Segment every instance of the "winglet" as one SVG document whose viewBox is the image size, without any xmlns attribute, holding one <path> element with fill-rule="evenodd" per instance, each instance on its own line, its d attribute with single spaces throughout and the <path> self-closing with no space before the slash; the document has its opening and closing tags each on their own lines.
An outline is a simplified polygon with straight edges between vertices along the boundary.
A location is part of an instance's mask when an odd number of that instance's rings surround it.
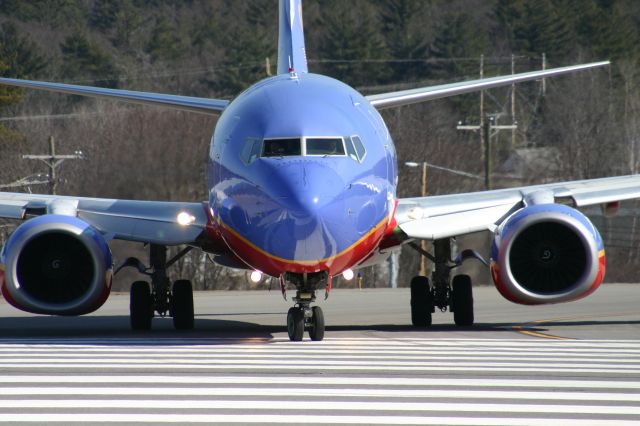
<svg viewBox="0 0 640 426">
<path fill-rule="evenodd" d="M 307 73 L 308 70 L 303 29 L 302 8 L 302 0 L 279 0 L 279 32 L 278 55 L 278 74 L 294 73 Z"/>
</svg>

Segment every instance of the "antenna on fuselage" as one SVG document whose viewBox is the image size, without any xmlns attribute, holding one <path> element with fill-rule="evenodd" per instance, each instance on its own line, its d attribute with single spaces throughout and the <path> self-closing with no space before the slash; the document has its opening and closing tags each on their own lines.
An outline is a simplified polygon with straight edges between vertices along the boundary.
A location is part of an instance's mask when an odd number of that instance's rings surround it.
<svg viewBox="0 0 640 426">
<path fill-rule="evenodd" d="M 297 79 L 298 77 L 297 73 L 296 73 L 294 68 L 292 64 L 292 60 L 290 55 L 288 58 L 289 62 L 289 70 L 288 68 L 289 74 L 291 79 Z"/>
</svg>

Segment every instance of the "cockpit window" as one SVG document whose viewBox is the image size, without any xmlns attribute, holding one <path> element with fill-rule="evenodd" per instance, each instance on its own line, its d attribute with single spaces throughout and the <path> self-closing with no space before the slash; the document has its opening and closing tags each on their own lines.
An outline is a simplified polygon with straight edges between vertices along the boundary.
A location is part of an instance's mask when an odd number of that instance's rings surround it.
<svg viewBox="0 0 640 426">
<path fill-rule="evenodd" d="M 351 157 L 357 161 L 362 162 L 366 155 L 366 150 L 359 136 L 355 135 L 348 138 L 347 149 Z"/>
<path fill-rule="evenodd" d="M 351 138 L 346 138 L 345 141 L 348 156 L 354 160 L 359 162 L 359 159 L 356 152 L 355 147 Z"/>
<path fill-rule="evenodd" d="M 305 138 L 306 146 L 306 155 L 326 155 L 345 156 L 345 150 L 342 138 Z"/>
<path fill-rule="evenodd" d="M 264 139 L 263 144 L 262 157 L 273 157 L 296 156 L 302 155 L 301 146 L 301 140 L 298 138 L 290 138 L 286 139 Z"/>
<path fill-rule="evenodd" d="M 278 138 L 259 140 L 252 138 L 247 139 L 240 154 L 242 161 L 249 164 L 259 157 L 315 156 L 348 156 L 354 160 L 361 162 L 366 154 L 362 143 L 356 135 L 351 137 L 311 137 L 289 138 Z"/>
<path fill-rule="evenodd" d="M 241 159 L 244 163 L 249 164 L 259 157 L 262 147 L 262 141 L 257 138 L 247 138 L 244 145 L 240 155 Z"/>
</svg>

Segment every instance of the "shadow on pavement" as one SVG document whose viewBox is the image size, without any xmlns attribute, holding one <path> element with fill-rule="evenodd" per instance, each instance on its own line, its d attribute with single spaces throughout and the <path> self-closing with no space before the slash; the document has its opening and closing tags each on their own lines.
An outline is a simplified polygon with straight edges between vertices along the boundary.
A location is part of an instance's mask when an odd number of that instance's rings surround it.
<svg viewBox="0 0 640 426">
<path fill-rule="evenodd" d="M 194 330 L 178 331 L 174 329 L 171 318 L 154 318 L 152 331 L 134 331 L 130 329 L 129 316 L 95 316 L 73 317 L 30 316 L 28 317 L 0 317 L 0 341 L 4 344 L 32 339 L 52 339 L 73 339 L 73 343 L 82 344 L 82 340 L 91 340 L 91 344 L 127 344 L 121 340 L 114 343 L 113 339 L 132 339 L 131 345 L 145 345 L 145 339 L 149 339 L 149 345 L 160 344 L 182 344 L 179 339 L 188 339 L 188 344 L 198 344 L 197 339 L 203 339 L 203 344 L 216 344 L 215 339 L 222 339 L 218 344 L 230 344 L 235 339 L 243 343 L 249 340 L 268 341 L 274 338 L 274 334 L 282 333 L 286 336 L 286 326 L 262 325 L 257 323 L 224 319 L 197 318 Z M 457 331 L 472 332 L 501 332 L 512 331 L 511 324 L 478 324 L 472 327 L 457 327 L 452 324 L 440 324 L 425 328 L 418 328 L 407 325 L 395 325 L 380 324 L 376 325 L 349 325 L 327 326 L 327 332 L 371 331 L 407 334 L 420 334 L 424 336 L 431 333 L 449 333 Z M 158 340 L 170 340 L 165 343 Z"/>
</svg>

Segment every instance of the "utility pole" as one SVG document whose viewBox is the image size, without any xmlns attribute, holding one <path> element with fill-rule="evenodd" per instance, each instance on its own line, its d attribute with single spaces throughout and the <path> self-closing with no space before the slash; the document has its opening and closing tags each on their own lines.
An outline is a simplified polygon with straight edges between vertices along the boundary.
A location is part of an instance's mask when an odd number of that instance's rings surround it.
<svg viewBox="0 0 640 426">
<path fill-rule="evenodd" d="M 516 126 L 516 85 L 514 82 L 511 87 L 511 113 L 512 125 Z M 511 149 L 515 149 L 516 143 L 516 129 L 515 126 L 512 130 L 511 141 Z M 515 73 L 515 56 L 513 53 L 511 56 L 511 70 L 513 76 Z"/>
<path fill-rule="evenodd" d="M 517 124 L 511 125 L 498 125 L 494 123 L 500 114 L 487 114 L 482 121 L 483 125 L 464 125 L 460 124 L 457 126 L 457 130 L 479 131 L 483 136 L 484 142 L 484 173 L 485 189 L 489 190 L 493 188 L 492 173 L 493 168 L 491 138 L 502 130 L 512 130 L 517 129 Z"/>
<path fill-rule="evenodd" d="M 499 114 L 490 115 L 485 113 L 484 102 L 484 91 L 480 91 L 480 108 L 479 125 L 464 125 L 460 121 L 457 127 L 458 130 L 467 130 L 479 132 L 480 140 L 480 150 L 482 154 L 484 165 L 484 173 L 485 189 L 492 189 L 493 185 L 492 180 L 492 171 L 493 167 L 492 160 L 492 149 L 491 144 L 492 130 L 496 131 L 495 135 L 501 130 L 512 129 L 512 145 L 515 146 L 515 132 L 517 128 L 517 123 L 515 120 L 515 84 L 513 84 L 511 94 L 511 103 L 512 125 L 502 126 L 494 125 L 495 118 L 499 117 Z M 480 79 L 484 78 L 484 55 L 480 55 Z M 515 74 L 515 55 L 511 55 L 511 62 L 512 74 Z"/>
<path fill-rule="evenodd" d="M 544 71 L 546 68 L 546 53 L 543 52 L 542 55 L 542 70 Z M 542 95 L 545 96 L 546 94 L 546 79 L 544 78 L 542 78 Z"/>
<path fill-rule="evenodd" d="M 57 155 L 55 151 L 55 141 L 53 136 L 50 136 L 49 141 L 49 155 L 23 155 L 22 159 L 31 159 L 43 161 L 49 169 L 48 179 L 49 187 L 49 192 L 52 196 L 56 194 L 57 184 L 57 175 L 56 170 L 59 165 L 66 160 L 71 159 L 83 159 L 84 157 L 82 151 L 77 151 L 73 154 L 69 155 Z"/>
<path fill-rule="evenodd" d="M 491 177 L 493 168 L 492 160 L 491 139 L 491 134 L 490 134 L 493 118 L 487 117 L 482 128 L 482 134 L 484 135 L 485 145 L 484 157 L 485 157 L 484 165 L 485 175 L 485 189 L 488 190 L 492 189 L 493 186 Z"/>
<path fill-rule="evenodd" d="M 427 193 L 427 162 L 423 160 L 422 165 L 422 172 L 421 191 L 422 197 L 426 197 Z M 420 256 L 420 273 L 419 271 L 420 276 L 426 277 L 427 275 L 426 260 L 424 256 Z M 421 240 L 421 249 L 427 251 L 427 243 L 425 239 Z"/>
<path fill-rule="evenodd" d="M 484 128 L 485 123 L 484 100 L 484 92 L 482 89 L 480 92 L 479 121 L 479 128 Z M 480 142 L 481 156 L 486 154 L 485 144 L 486 145 L 488 141 L 485 136 L 484 132 L 480 132 Z M 483 53 L 480 57 L 480 79 L 484 79 L 484 56 Z"/>
</svg>

